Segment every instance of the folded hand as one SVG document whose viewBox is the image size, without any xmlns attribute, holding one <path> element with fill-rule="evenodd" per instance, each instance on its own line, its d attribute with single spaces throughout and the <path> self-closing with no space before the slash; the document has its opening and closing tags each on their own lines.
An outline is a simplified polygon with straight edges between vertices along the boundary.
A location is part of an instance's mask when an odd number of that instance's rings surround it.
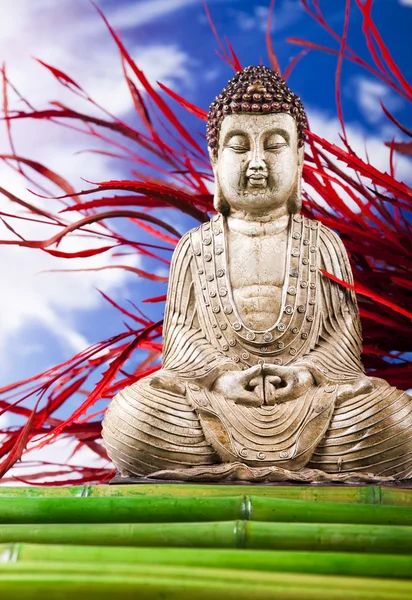
<svg viewBox="0 0 412 600">
<path fill-rule="evenodd" d="M 306 367 L 300 366 L 284 366 L 272 365 L 264 363 L 262 372 L 265 380 L 265 402 L 270 405 L 295 399 L 304 394 L 314 383 L 314 379 L 310 371 Z"/>
<path fill-rule="evenodd" d="M 231 400 L 236 403 L 248 406 L 261 406 L 263 403 L 263 394 L 261 389 L 262 379 L 260 376 L 262 371 L 262 367 L 260 364 L 244 370 L 238 371 L 228 371 L 221 374 L 215 381 L 211 389 L 218 392 L 224 396 L 227 400 Z"/>
</svg>

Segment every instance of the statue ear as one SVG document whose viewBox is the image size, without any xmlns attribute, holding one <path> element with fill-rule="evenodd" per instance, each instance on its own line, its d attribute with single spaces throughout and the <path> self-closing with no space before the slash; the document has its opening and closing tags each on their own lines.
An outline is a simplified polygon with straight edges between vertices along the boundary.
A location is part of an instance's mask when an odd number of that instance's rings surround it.
<svg viewBox="0 0 412 600">
<path fill-rule="evenodd" d="M 301 172 L 302 172 L 304 160 L 304 145 L 298 149 L 298 162 Z"/>
<path fill-rule="evenodd" d="M 219 179 L 217 168 L 217 156 L 212 153 L 212 152 L 209 146 L 208 149 L 209 155 L 214 175 L 215 190 L 213 203 L 216 211 L 225 215 L 229 214 L 230 210 L 230 207 L 227 201 L 224 197 L 220 184 Z"/>
<path fill-rule="evenodd" d="M 213 153 L 213 152 L 209 145 L 208 147 L 208 151 L 209 157 L 212 167 L 212 168 L 215 173 L 215 169 L 217 161 L 217 155 Z"/>
<path fill-rule="evenodd" d="M 298 149 L 298 165 L 295 184 L 293 188 L 292 192 L 287 202 L 288 212 L 292 214 L 299 213 L 302 207 L 302 194 L 301 190 L 302 184 L 302 177 L 304 157 L 304 147 Z"/>
</svg>

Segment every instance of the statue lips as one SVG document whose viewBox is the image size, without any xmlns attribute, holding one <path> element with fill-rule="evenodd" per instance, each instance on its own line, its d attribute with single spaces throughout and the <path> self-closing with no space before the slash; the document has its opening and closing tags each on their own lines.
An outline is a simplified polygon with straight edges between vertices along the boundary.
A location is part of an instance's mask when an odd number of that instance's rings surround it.
<svg viewBox="0 0 412 600">
<path fill-rule="evenodd" d="M 254 173 L 249 176 L 248 177 L 248 182 L 251 187 L 256 188 L 262 188 L 266 187 L 267 180 L 267 176 L 263 174 L 258 173 Z"/>
</svg>

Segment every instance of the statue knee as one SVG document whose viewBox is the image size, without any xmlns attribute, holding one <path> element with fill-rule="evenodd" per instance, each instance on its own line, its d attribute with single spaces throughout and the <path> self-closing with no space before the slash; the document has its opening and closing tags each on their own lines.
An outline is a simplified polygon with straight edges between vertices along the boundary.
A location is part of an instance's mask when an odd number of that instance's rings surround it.
<svg viewBox="0 0 412 600">
<path fill-rule="evenodd" d="M 181 396 L 186 396 L 186 387 L 184 383 L 174 374 L 168 371 L 161 369 L 161 370 L 152 375 L 144 379 L 148 379 L 148 383 L 150 387 L 156 390 L 160 390 L 172 393 Z"/>
<path fill-rule="evenodd" d="M 108 455 L 122 475 L 143 476 L 164 469 L 215 462 L 214 452 L 206 443 L 202 428 L 195 413 L 187 400 L 185 386 L 177 387 L 178 381 L 172 373 L 162 369 L 142 379 L 124 389 L 116 395 L 107 409 L 102 426 L 102 435 Z"/>
</svg>

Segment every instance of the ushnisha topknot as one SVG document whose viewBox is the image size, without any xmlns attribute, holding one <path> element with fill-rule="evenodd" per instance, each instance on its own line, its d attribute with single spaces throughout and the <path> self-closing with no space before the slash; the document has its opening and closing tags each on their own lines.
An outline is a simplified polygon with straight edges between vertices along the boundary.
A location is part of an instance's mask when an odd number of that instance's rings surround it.
<svg viewBox="0 0 412 600">
<path fill-rule="evenodd" d="M 301 101 L 289 88 L 284 80 L 274 71 L 264 66 L 248 66 L 234 76 L 223 90 L 215 99 L 209 108 L 206 135 L 208 143 L 213 155 L 217 155 L 219 130 L 224 117 L 232 113 L 276 113 L 283 112 L 291 114 L 297 123 L 298 135 L 298 146 L 303 147 L 305 140 L 304 131 L 307 125 L 305 110 Z"/>
</svg>

